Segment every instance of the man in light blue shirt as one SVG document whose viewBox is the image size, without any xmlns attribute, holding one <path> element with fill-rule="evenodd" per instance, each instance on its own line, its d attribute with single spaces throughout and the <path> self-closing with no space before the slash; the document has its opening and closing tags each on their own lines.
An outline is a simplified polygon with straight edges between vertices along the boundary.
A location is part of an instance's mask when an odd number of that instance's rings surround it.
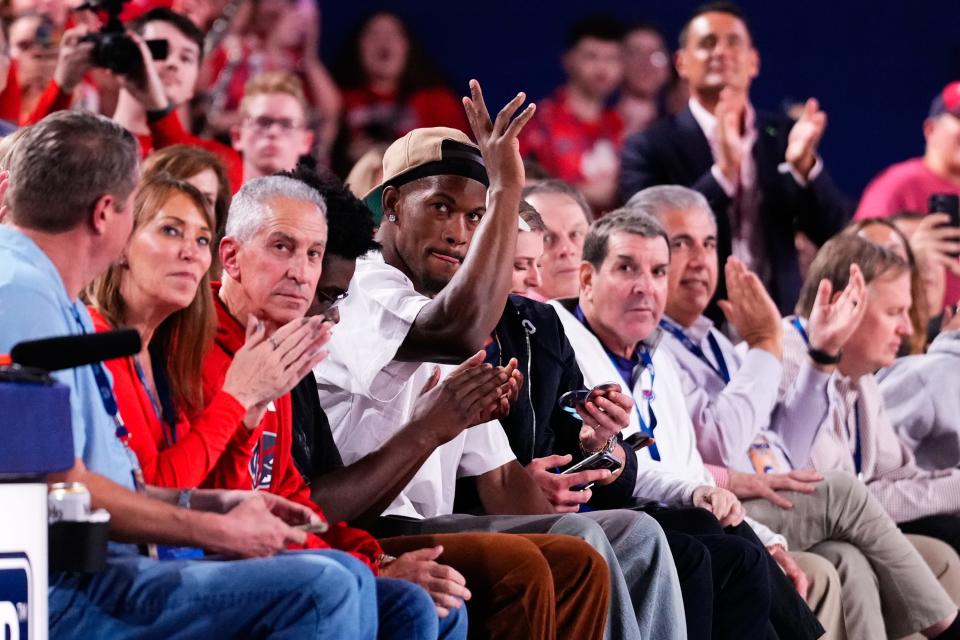
<svg viewBox="0 0 960 640">
<path fill-rule="evenodd" d="M 89 488 L 94 506 L 109 510 L 112 536 L 125 542 L 200 547 L 226 556 L 253 559 L 224 562 L 174 560 L 161 562 L 137 555 L 128 547 L 112 546 L 106 569 L 96 574 L 52 574 L 49 595 L 50 633 L 57 637 L 215 637 L 284 635 L 309 638 L 377 637 L 376 591 L 373 575 L 360 561 L 337 550 L 272 556 L 291 543 L 304 543 L 307 534 L 292 527 L 316 520 L 310 510 L 266 493 L 202 491 L 190 493 L 136 485 L 133 474 L 136 461 L 117 437 L 115 424 L 102 400 L 93 365 L 58 373 L 56 378 L 70 387 L 76 462 L 70 471 L 50 476 L 48 481 L 80 481 Z M 133 135 L 106 118 L 79 112 L 59 112 L 31 127 L 20 140 L 11 162 L 11 176 L 5 202 L 10 210 L 0 229 L 0 352 L 26 340 L 92 331 L 90 319 L 78 298 L 84 287 L 118 258 L 132 229 L 134 194 L 139 175 L 139 150 Z"/>
</svg>

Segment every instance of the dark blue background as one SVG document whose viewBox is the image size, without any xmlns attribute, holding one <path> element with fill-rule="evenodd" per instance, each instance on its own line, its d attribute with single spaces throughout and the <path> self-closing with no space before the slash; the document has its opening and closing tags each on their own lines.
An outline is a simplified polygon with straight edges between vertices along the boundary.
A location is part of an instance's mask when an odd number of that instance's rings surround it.
<svg viewBox="0 0 960 640">
<path fill-rule="evenodd" d="M 951 79 L 960 79 L 960 3 L 955 0 L 924 0 L 912 2 L 875 2 L 828 0 L 775 1 L 747 0 L 740 3 L 747 15 L 762 62 L 760 75 L 752 88 L 753 103 L 762 109 L 776 109 L 787 99 L 819 98 L 830 119 L 821 151 L 832 174 L 849 196 L 857 197 L 869 180 L 884 166 L 923 153 L 922 123 L 933 95 Z M 646 19 L 662 27 L 672 47 L 688 13 L 701 2 L 621 2 L 602 0 L 572 3 L 494 0 L 484 3 L 428 1 L 388 5 L 362 0 L 323 3 L 323 54 L 327 61 L 356 21 L 377 8 L 392 8 L 405 17 L 426 48 L 459 89 L 465 90 L 467 79 L 477 76 L 491 102 L 499 106 L 521 88 L 535 100 L 549 93 L 564 78 L 559 62 L 569 22 L 590 13 L 605 12 L 625 20 Z"/>
</svg>

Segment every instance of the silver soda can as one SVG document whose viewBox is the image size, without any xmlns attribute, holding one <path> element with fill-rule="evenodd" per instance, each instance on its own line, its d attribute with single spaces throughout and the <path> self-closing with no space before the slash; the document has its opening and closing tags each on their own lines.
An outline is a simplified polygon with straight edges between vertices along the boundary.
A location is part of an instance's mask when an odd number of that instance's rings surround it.
<svg viewBox="0 0 960 640">
<path fill-rule="evenodd" d="M 84 483 L 74 482 L 67 483 L 56 483 L 50 486 L 48 494 L 48 519 L 50 523 L 61 521 L 86 521 L 91 511 L 91 496 Z"/>
</svg>

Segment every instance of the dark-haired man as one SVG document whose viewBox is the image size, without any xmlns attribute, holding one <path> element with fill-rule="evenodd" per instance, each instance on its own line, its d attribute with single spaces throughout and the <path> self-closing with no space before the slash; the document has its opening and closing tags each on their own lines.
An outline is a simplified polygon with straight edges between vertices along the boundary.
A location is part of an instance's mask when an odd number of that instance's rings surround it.
<svg viewBox="0 0 960 640">
<path fill-rule="evenodd" d="M 585 612 L 605 609 L 609 592 L 609 573 L 602 557 L 581 540 L 568 536 L 529 537 L 495 533 L 454 533 L 390 538 L 381 541 L 387 551 L 399 557 L 382 565 L 382 575 L 409 579 L 424 587 L 432 596 L 441 615 L 468 600 L 474 634 L 484 637 L 555 637 L 558 630 L 573 637 L 599 636 L 603 618 Z M 445 415 L 459 415 L 473 389 L 460 387 L 458 395 L 444 394 L 441 389 L 425 395 L 417 402 L 426 420 L 411 419 L 384 447 L 345 467 L 318 398 L 316 379 L 311 372 L 290 392 L 293 405 L 293 457 L 300 472 L 310 485 L 313 499 L 338 518 L 361 523 L 377 517 L 414 473 L 419 462 L 433 452 L 432 442 L 445 439 L 449 420 L 429 418 Z M 302 167 L 284 174 L 304 182 L 319 191 L 328 205 L 328 237 L 317 294 L 308 314 L 325 314 L 328 319 L 338 322 L 337 304 L 344 299 L 359 258 L 380 246 L 373 239 L 375 227 L 371 211 L 329 172 L 319 175 Z M 577 584 L 558 595 L 549 587 L 554 584 Z M 469 426 L 458 419 L 454 432 Z M 525 591 L 525 598 L 514 597 L 518 590 Z"/>
<path fill-rule="evenodd" d="M 830 179 L 816 153 L 827 119 L 814 98 L 807 101 L 796 123 L 781 115 L 755 111 L 749 100 L 749 88 L 759 71 L 760 58 L 741 10 L 733 3 L 717 2 L 697 9 L 682 30 L 675 64 L 679 75 L 687 82 L 691 95 L 688 108 L 675 116 L 669 116 L 625 142 L 619 185 L 620 200 L 626 202 L 633 194 L 651 185 L 670 184 L 689 186 L 705 195 L 717 217 L 719 257 L 722 262 L 731 254 L 739 258 L 761 278 L 782 313 L 790 313 L 802 283 L 794 237 L 798 229 L 819 245 L 842 228 L 849 217 L 847 204 Z"/>
<path fill-rule="evenodd" d="M 615 195 L 623 122 L 617 110 L 608 106 L 607 100 L 619 86 L 623 73 L 622 45 L 623 25 L 609 16 L 595 16 L 579 21 L 571 27 L 562 64 L 567 75 L 566 84 L 540 103 L 537 114 L 520 138 L 522 155 L 534 158 L 547 172 L 580 188 L 595 211 L 602 211 L 613 203 Z"/>
<path fill-rule="evenodd" d="M 477 82 L 471 83 L 472 97 L 464 101 L 479 148 L 458 131 L 447 129 L 418 129 L 392 144 L 384 156 L 384 181 L 369 194 L 366 202 L 384 213 L 378 237 L 383 246 L 381 253 L 360 261 L 347 298 L 341 306 L 342 322 L 330 343 L 330 357 L 315 369 L 322 401 L 344 460 L 352 462 L 382 447 L 412 414 L 423 386 L 430 387 L 441 373 L 430 362 L 454 362 L 476 353 L 487 342 L 504 309 L 511 284 L 512 261 L 488 259 L 490 255 L 511 255 L 515 249 L 523 169 L 515 144 L 517 134 L 534 112 L 530 106 L 510 122 L 525 96 L 519 93 L 491 122 Z M 613 637 L 685 637 L 682 619 L 664 626 L 657 611 L 676 610 L 681 596 L 663 532 L 645 515 L 626 512 L 595 515 L 557 514 L 515 457 L 499 423 L 494 421 L 473 427 L 435 449 L 381 517 L 378 530 L 394 533 L 477 531 L 571 534 L 585 539 L 604 556 L 610 569 L 612 594 L 607 631 Z M 472 476 L 486 516 L 454 513 L 456 479 Z"/>
<path fill-rule="evenodd" d="M 816 638 L 824 631 L 797 594 L 806 595 L 806 579 L 786 551 L 786 540 L 761 524 L 750 520 L 733 494 L 717 487 L 696 449 L 696 438 L 680 387 L 676 364 L 659 344 L 661 338 L 658 325 L 666 300 L 670 252 L 667 235 L 655 219 L 620 209 L 595 222 L 585 240 L 579 298 L 552 302 L 574 351 L 587 388 L 616 379 L 632 399 L 625 436 L 650 436 L 656 440 L 638 452 L 620 444 L 601 421 L 583 416 L 588 450 L 594 449 L 602 434 L 610 438 L 606 444 L 616 455 L 628 457 L 628 469 L 610 485 L 638 501 L 707 508 L 744 545 L 760 552 L 753 561 L 771 568 L 760 575 L 769 579 L 751 583 L 753 592 L 739 599 L 771 605 L 767 610 L 755 609 L 752 616 L 731 614 L 728 608 L 720 608 L 729 637 L 761 637 L 767 621 L 758 614 L 767 614 L 779 637 Z M 793 590 L 778 564 L 787 572 L 797 589 Z M 714 523 L 714 536 L 724 532 Z M 677 528 L 684 532 L 683 522 L 676 522 Z"/>
</svg>

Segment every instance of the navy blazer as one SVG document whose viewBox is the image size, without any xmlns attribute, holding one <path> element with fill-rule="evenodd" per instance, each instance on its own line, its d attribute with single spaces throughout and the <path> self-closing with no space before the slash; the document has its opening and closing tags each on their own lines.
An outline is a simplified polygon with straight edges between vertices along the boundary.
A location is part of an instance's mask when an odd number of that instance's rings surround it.
<svg viewBox="0 0 960 640">
<path fill-rule="evenodd" d="M 757 138 L 753 148 L 758 184 L 762 194 L 760 217 L 763 221 L 767 253 L 771 268 L 770 293 L 783 314 L 793 313 L 802 283 L 794 240 L 794 231 L 800 230 L 819 246 L 844 227 L 851 217 L 852 206 L 834 185 L 826 171 L 802 188 L 789 173 L 781 173 L 777 168 L 784 160 L 788 137 L 793 121 L 785 116 L 758 112 L 756 116 Z M 718 227 L 718 251 L 721 267 L 731 252 L 731 235 L 728 213 L 730 199 L 712 175 L 713 156 L 708 141 L 688 108 L 678 114 L 661 119 L 646 130 L 632 136 L 625 141 L 619 183 L 619 195 L 623 203 L 638 191 L 653 185 L 676 184 L 693 188 L 705 196 L 716 215 Z M 717 297 L 725 295 L 722 267 Z"/>
</svg>

